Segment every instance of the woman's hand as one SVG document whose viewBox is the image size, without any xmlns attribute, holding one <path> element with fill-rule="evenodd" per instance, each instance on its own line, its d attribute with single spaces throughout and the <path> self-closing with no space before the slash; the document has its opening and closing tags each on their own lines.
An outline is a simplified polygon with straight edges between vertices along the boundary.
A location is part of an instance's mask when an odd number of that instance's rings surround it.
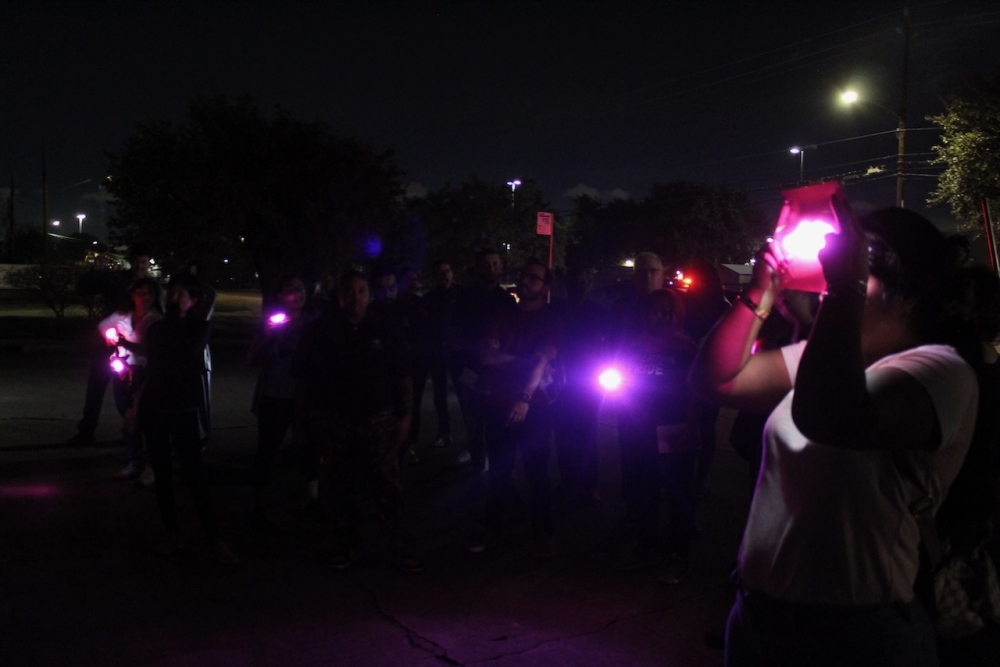
<svg viewBox="0 0 1000 667">
<path fill-rule="evenodd" d="M 829 234 L 825 237 L 826 245 L 819 253 L 819 258 L 827 284 L 828 292 L 851 291 L 865 295 L 867 286 L 868 272 L 868 241 L 847 201 L 841 197 L 835 197 L 833 202 L 841 229 L 840 234 Z"/>
</svg>

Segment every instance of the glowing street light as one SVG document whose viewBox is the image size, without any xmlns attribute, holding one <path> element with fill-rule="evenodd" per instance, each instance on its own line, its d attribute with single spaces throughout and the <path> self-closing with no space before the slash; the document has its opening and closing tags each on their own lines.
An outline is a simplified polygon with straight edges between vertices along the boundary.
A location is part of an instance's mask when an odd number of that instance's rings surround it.
<svg viewBox="0 0 1000 667">
<path fill-rule="evenodd" d="M 60 225 L 60 221 L 58 220 L 53 220 L 51 224 L 52 224 L 53 227 L 57 227 Z"/>
<path fill-rule="evenodd" d="M 521 181 L 517 179 L 507 182 L 507 184 L 511 189 L 511 208 L 513 208 L 515 204 L 515 191 L 518 186 L 522 185 Z"/>
<path fill-rule="evenodd" d="M 76 215 L 77 220 L 78 218 L 79 227 L 78 231 L 82 236 L 82 227 L 83 221 L 86 217 L 86 214 L 81 213 Z"/>
<path fill-rule="evenodd" d="M 861 98 L 855 90 L 846 90 L 840 96 L 841 101 L 848 105 L 859 103 L 865 103 L 877 107 L 896 119 L 897 125 L 896 133 L 898 145 L 897 152 L 896 185 L 896 207 L 904 207 L 904 178 L 905 144 L 906 123 L 902 114 L 898 114 L 879 102 Z"/>
</svg>

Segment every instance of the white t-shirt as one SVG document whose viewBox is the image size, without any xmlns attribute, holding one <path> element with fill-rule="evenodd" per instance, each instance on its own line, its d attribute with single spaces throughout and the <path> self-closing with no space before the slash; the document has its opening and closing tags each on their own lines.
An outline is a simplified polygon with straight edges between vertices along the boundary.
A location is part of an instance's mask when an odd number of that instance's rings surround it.
<svg viewBox="0 0 1000 667">
<path fill-rule="evenodd" d="M 929 495 L 935 500 L 935 512 L 960 468 L 974 430 L 979 389 L 973 371 L 949 345 L 925 345 L 885 357 L 867 369 L 899 368 L 919 381 L 931 397 L 940 425 L 942 441 L 934 451 L 854 451 L 810 442 L 798 431 L 791 417 L 792 391 L 774 409 L 765 426 L 763 459 L 739 557 L 741 577 L 748 588 L 780 600 L 809 604 L 868 604 L 911 600 L 918 563 L 920 535 L 910 504 Z M 793 384 L 805 345 L 805 341 L 781 349 Z"/>
</svg>

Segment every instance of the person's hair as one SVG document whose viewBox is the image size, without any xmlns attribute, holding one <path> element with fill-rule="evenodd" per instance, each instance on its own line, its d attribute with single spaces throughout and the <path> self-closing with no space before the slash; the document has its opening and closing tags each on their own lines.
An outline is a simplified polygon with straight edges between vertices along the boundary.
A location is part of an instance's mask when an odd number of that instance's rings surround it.
<svg viewBox="0 0 1000 667">
<path fill-rule="evenodd" d="M 948 239 L 927 219 L 912 211 L 899 208 L 886 208 L 862 217 L 860 223 L 869 239 L 869 272 L 882 283 L 883 299 L 887 302 L 912 300 L 908 323 L 922 343 L 950 343 L 965 357 L 974 349 L 978 352 L 978 344 L 973 343 L 974 333 L 958 315 L 963 299 L 963 283 L 960 271 L 962 256 L 960 247 Z"/>
<path fill-rule="evenodd" d="M 276 284 L 275 291 L 275 295 L 281 295 L 287 287 L 290 284 L 296 281 L 300 282 L 307 287 L 307 294 L 308 292 L 308 287 L 305 280 L 298 274 L 290 273 L 291 274 L 286 274 L 280 277 Z"/>
<path fill-rule="evenodd" d="M 525 260 L 523 267 L 524 268 L 531 266 L 536 266 L 543 269 L 544 283 L 546 285 L 552 285 L 554 277 L 552 272 L 543 261 L 537 258 L 532 257 Z"/>
<path fill-rule="evenodd" d="M 642 260 L 654 261 L 662 266 L 663 262 L 659 255 L 653 252 L 645 251 L 637 254 L 633 261 L 634 266 L 638 267 Z"/>
<path fill-rule="evenodd" d="M 494 248 L 482 248 L 477 252 L 476 257 L 477 262 L 482 259 L 489 255 L 496 255 L 500 256 L 500 252 Z"/>
<path fill-rule="evenodd" d="M 163 306 L 162 308 L 163 297 L 162 288 L 158 282 L 152 278 L 146 277 L 134 280 L 127 288 L 125 292 L 126 296 L 118 300 L 119 306 L 117 312 L 122 314 L 134 312 L 134 303 L 131 298 L 133 293 L 139 288 L 145 286 L 149 286 L 153 291 L 154 298 L 153 309 L 163 313 Z"/>
<path fill-rule="evenodd" d="M 355 269 L 350 269 L 341 274 L 337 282 L 338 292 L 346 290 L 355 279 L 359 279 L 363 281 L 367 284 L 369 283 L 368 277 L 363 273 Z"/>
<path fill-rule="evenodd" d="M 391 268 L 385 265 L 378 265 L 372 271 L 371 279 L 375 284 L 381 278 L 388 276 L 391 276 L 398 280 L 397 273 Z"/>
<path fill-rule="evenodd" d="M 448 267 L 453 269 L 452 263 L 448 259 L 439 258 L 433 262 L 432 267 L 436 269 L 443 265 L 447 265 Z"/>
<path fill-rule="evenodd" d="M 184 287 L 192 300 L 199 301 L 204 297 L 204 287 L 202 282 L 195 274 L 185 273 L 181 273 L 173 276 L 168 284 L 168 288 L 177 285 Z"/>
<path fill-rule="evenodd" d="M 961 279 L 964 287 L 965 305 L 964 314 L 980 341 L 990 343 L 996 340 L 1000 333 L 1000 279 L 995 270 L 983 265 L 970 265 L 961 270 Z"/>
<path fill-rule="evenodd" d="M 655 307 L 661 304 L 669 304 L 671 308 L 671 327 L 680 330 L 683 326 L 686 314 L 684 303 L 678 292 L 672 289 L 666 288 L 655 290 L 645 297 L 642 303 L 642 310 L 644 314 L 648 314 L 652 312 Z"/>
</svg>

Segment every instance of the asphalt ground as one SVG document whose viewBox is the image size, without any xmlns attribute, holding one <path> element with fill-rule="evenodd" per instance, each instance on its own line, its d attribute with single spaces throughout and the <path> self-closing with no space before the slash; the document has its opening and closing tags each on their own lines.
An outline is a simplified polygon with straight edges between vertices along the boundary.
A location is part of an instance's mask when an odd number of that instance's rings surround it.
<svg viewBox="0 0 1000 667">
<path fill-rule="evenodd" d="M 483 477 L 454 464 L 458 447 L 433 448 L 435 422 L 428 390 L 425 396 L 420 462 L 407 468 L 406 487 L 409 526 L 416 537 L 424 572 L 403 575 L 383 547 L 373 517 L 362 559 L 346 572 L 329 569 L 330 526 L 302 514 L 304 499 L 294 463 L 286 457 L 277 463 L 268 494 L 270 531 L 252 526 L 247 472 L 255 448 L 255 423 L 249 407 L 256 372 L 244 363 L 245 338 L 220 336 L 214 343 L 213 432 L 205 463 L 222 530 L 243 562 L 231 568 L 213 563 L 183 483 L 176 493 L 187 547 L 173 558 L 153 557 L 149 548 L 162 531 L 151 490 L 112 480 L 123 460 L 119 421 L 108 391 L 95 446 L 67 447 L 82 406 L 88 360 L 77 337 L 0 341 L 0 665 L 720 665 L 723 651 L 705 645 L 706 634 L 721 630 L 732 596 L 728 580 L 749 500 L 750 472 L 725 441 L 730 415 L 724 412 L 719 422 L 720 444 L 698 515 L 702 533 L 693 546 L 694 572 L 677 586 L 658 583 L 658 568 L 622 572 L 615 559 L 595 561 L 589 549 L 613 531 L 623 513 L 617 466 L 617 444 L 612 415 L 602 413 L 600 434 L 601 500 L 564 502 L 557 507 L 554 558 L 540 563 L 530 556 L 526 517 L 519 530 L 479 555 L 466 550 L 482 495 Z M 221 315 L 216 329 L 233 332 L 241 326 Z M 452 404 L 457 440 L 461 440 L 461 420 Z"/>
</svg>

